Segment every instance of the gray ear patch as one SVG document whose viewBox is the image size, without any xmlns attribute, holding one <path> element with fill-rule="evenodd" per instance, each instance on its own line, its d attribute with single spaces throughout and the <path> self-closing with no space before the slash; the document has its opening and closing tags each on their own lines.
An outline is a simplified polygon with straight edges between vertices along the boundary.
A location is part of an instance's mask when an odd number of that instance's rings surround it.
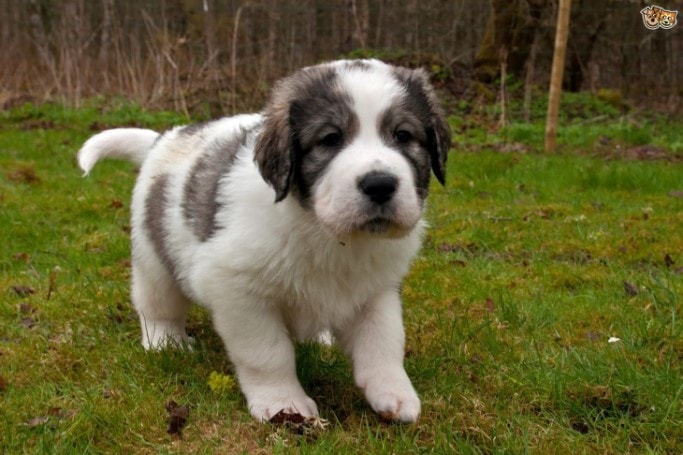
<svg viewBox="0 0 683 455">
<path fill-rule="evenodd" d="M 451 143 L 451 131 L 446 119 L 445 114 L 438 102 L 435 92 L 429 81 L 428 74 L 423 69 L 412 70 L 407 68 L 395 67 L 394 74 L 397 79 L 404 87 L 408 96 L 405 102 L 412 106 L 413 112 L 420 112 L 419 116 L 426 128 L 427 136 L 427 147 L 430 154 L 431 166 L 435 176 L 441 184 L 445 184 L 446 162 Z"/>
<path fill-rule="evenodd" d="M 301 125 L 295 125 L 291 116 L 291 109 L 298 104 L 305 106 L 305 110 L 315 110 L 320 103 L 329 104 L 329 99 L 335 88 L 337 76 L 335 70 L 329 67 L 315 67 L 302 70 L 279 82 L 273 90 L 271 98 L 264 111 L 265 121 L 255 145 L 254 158 L 265 181 L 274 188 L 276 194 L 275 203 L 283 200 L 289 192 L 294 179 L 297 163 L 300 158 L 297 148 L 298 134 L 297 128 Z"/>
</svg>

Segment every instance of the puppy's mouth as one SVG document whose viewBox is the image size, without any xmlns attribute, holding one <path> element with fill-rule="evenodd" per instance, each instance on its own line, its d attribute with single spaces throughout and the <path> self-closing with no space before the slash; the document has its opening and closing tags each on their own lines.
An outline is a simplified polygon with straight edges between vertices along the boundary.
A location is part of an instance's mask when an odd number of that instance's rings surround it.
<svg viewBox="0 0 683 455">
<path fill-rule="evenodd" d="M 369 233 L 374 234 L 384 234 L 392 228 L 397 227 L 395 222 L 388 218 L 384 217 L 375 217 L 363 223 L 359 226 L 359 230 Z"/>
<path fill-rule="evenodd" d="M 355 231 L 361 234 L 389 238 L 400 238 L 404 237 L 410 233 L 414 226 L 415 225 L 407 226 L 392 218 L 384 217 L 375 217 L 359 224 Z"/>
</svg>

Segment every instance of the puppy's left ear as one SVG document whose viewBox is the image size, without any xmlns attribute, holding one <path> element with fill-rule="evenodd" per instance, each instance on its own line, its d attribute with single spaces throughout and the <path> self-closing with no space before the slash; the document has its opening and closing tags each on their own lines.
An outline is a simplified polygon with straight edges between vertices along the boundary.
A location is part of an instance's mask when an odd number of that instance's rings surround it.
<svg viewBox="0 0 683 455">
<path fill-rule="evenodd" d="M 254 158 L 265 181 L 274 188 L 276 194 L 275 203 L 283 200 L 288 194 L 294 170 L 294 161 L 295 157 L 292 134 L 289 119 L 289 106 L 274 102 L 265 112 L 265 119 L 260 133 L 256 141 L 254 152 Z"/>
<path fill-rule="evenodd" d="M 427 148 L 430 155 L 432 169 L 437 179 L 441 184 L 445 185 L 447 155 L 451 145 L 451 129 L 447 122 L 445 114 L 439 103 L 435 92 L 430 82 L 428 74 L 423 68 L 412 70 L 400 68 L 397 75 L 406 88 L 410 97 L 421 101 L 424 106 L 422 114 L 422 119 L 427 135 Z"/>
</svg>

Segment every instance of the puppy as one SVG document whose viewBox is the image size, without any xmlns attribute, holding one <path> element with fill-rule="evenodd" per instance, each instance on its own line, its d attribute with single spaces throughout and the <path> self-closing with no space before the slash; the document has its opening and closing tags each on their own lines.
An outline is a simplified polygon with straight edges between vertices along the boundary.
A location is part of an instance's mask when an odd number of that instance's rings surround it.
<svg viewBox="0 0 683 455">
<path fill-rule="evenodd" d="M 402 422 L 416 422 L 420 413 L 420 401 L 404 369 L 404 337 L 400 294 L 401 282 L 420 246 L 425 224 L 422 218 L 432 172 L 443 185 L 451 132 L 424 71 L 391 66 L 376 60 L 341 61 L 308 67 L 277 83 L 263 114 L 243 115 L 173 129 L 162 134 L 146 129 L 127 128 L 104 131 L 87 140 L 77 158 L 86 175 L 100 158 L 122 157 L 142 164 L 132 200 L 132 300 L 139 316 L 144 349 L 159 349 L 171 343 L 186 343 L 185 324 L 191 301 L 209 308 L 215 328 L 223 340 L 251 414 L 259 420 L 268 420 L 281 411 L 310 417 L 319 415 L 316 403 L 308 397 L 297 379 L 293 339 L 312 339 L 329 332 L 352 359 L 354 378 L 373 409 L 384 417 Z"/>
</svg>

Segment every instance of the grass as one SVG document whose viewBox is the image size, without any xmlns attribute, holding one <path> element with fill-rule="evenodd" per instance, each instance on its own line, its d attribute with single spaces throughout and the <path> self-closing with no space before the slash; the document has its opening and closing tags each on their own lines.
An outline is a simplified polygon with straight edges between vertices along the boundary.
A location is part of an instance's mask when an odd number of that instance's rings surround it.
<svg viewBox="0 0 683 455">
<path fill-rule="evenodd" d="M 432 227 L 403 289 L 407 340 L 406 367 L 423 401 L 423 417 L 413 426 L 385 424 L 373 414 L 353 385 L 348 362 L 337 350 L 308 344 L 298 347 L 299 375 L 330 425 L 326 430 L 303 436 L 282 427 L 258 424 L 249 417 L 239 391 L 215 374 L 231 375 L 231 367 L 204 311 L 194 308 L 188 329 L 198 341 L 193 352 L 171 351 L 147 354 L 139 345 L 138 321 L 129 302 L 128 205 L 135 174 L 132 164 L 103 162 L 92 176 L 83 180 L 73 158 L 76 150 L 92 132 L 109 126 L 133 124 L 161 128 L 187 120 L 169 113 L 152 114 L 125 105 L 104 107 L 96 103 L 78 112 L 54 106 L 27 106 L 0 114 L 0 366 L 0 446 L 2 453 L 357 453 L 361 447 L 364 453 L 683 453 L 683 323 L 683 197 L 683 171 L 679 163 L 622 159 L 564 140 L 562 153 L 551 157 L 534 152 L 533 141 L 523 138 L 526 153 L 495 153 L 487 144 L 478 144 L 478 153 L 451 153 L 447 187 L 433 186 L 428 215 Z M 167 401 L 190 405 L 190 415 L 181 437 L 167 434 Z M 455 133 L 464 146 L 476 142 L 484 127 L 473 127 L 471 134 Z M 618 140 L 625 147 L 640 144 L 627 135 Z M 642 127 L 654 134 L 663 124 L 649 122 Z M 671 133 L 671 144 L 681 143 L 680 129 Z M 622 120 L 613 117 L 608 126 L 617 129 Z"/>
</svg>

